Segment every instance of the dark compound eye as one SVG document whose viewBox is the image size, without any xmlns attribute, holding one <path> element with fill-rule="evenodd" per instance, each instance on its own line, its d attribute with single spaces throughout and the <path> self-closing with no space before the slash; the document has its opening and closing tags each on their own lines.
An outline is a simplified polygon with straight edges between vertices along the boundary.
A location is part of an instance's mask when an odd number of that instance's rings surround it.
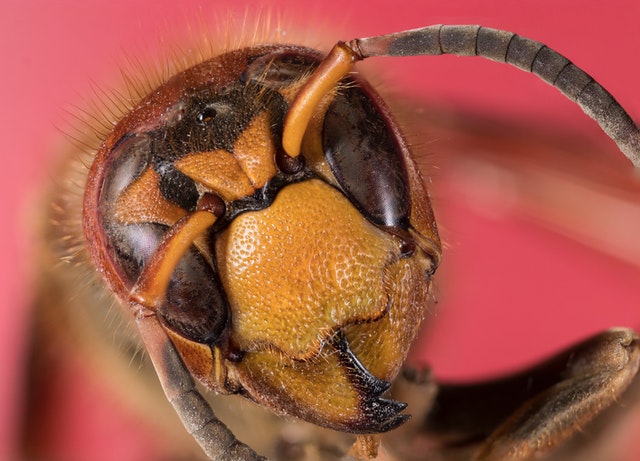
<svg viewBox="0 0 640 461">
<path fill-rule="evenodd" d="M 408 228 L 411 201 L 403 152 L 391 127 L 391 121 L 379 107 L 380 102 L 375 102 L 362 88 L 352 87 L 341 92 L 327 110 L 323 128 L 323 141 L 326 159 L 332 171 L 352 203 L 373 223 L 393 228 Z"/>
</svg>

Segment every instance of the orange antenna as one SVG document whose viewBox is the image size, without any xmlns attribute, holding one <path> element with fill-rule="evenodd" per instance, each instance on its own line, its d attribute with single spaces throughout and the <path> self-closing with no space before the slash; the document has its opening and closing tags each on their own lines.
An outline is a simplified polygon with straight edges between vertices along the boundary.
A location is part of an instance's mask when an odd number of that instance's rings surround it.
<svg viewBox="0 0 640 461">
<path fill-rule="evenodd" d="M 183 218 L 170 229 L 159 247 L 145 266 L 136 284 L 131 291 L 130 299 L 148 308 L 158 309 L 164 300 L 166 292 L 172 273 L 185 253 L 195 240 L 199 236 L 218 220 L 216 216 L 208 211 L 196 211 Z"/>
<path fill-rule="evenodd" d="M 344 43 L 338 42 L 311 76 L 292 104 L 285 120 L 285 125 L 282 142 L 285 152 L 292 157 L 297 157 L 300 153 L 301 143 L 308 124 L 315 110 L 324 96 L 350 71 L 352 65 L 358 58 L 353 49 Z"/>
<path fill-rule="evenodd" d="M 560 54 L 541 43 L 510 32 L 473 25 L 433 26 L 385 35 L 351 40 L 346 43 L 338 43 L 309 79 L 293 103 L 285 122 L 283 137 L 283 145 L 286 152 L 293 157 L 299 154 L 302 137 L 313 112 L 322 98 L 348 71 L 351 62 L 376 56 L 407 56 L 451 54 L 465 56 L 478 56 L 509 64 L 534 74 L 560 91 L 568 98 L 578 104 L 588 116 L 594 119 L 633 164 L 640 169 L 640 129 L 613 96 L 589 75 Z"/>
</svg>

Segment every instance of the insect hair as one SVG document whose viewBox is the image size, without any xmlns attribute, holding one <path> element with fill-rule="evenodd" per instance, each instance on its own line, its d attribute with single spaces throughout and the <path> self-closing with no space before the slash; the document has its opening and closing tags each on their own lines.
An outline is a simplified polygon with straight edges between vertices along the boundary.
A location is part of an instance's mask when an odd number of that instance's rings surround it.
<svg viewBox="0 0 640 461">
<path fill-rule="evenodd" d="M 329 39 L 323 47 L 320 39 L 305 40 L 304 34 L 297 33 L 281 16 L 267 12 L 247 13 L 243 16 L 222 15 L 220 19 L 211 21 L 200 18 L 188 22 L 187 30 L 180 33 L 170 30 L 161 31 L 153 46 L 142 44 L 123 51 L 116 58 L 118 72 L 109 80 L 97 77 L 91 82 L 89 94 L 65 110 L 66 115 L 58 128 L 64 137 L 49 172 L 50 183 L 40 199 L 43 214 L 37 221 L 40 271 L 38 283 L 36 329 L 50 331 L 40 336 L 58 341 L 60 334 L 53 334 L 54 330 L 65 332 L 61 349 L 74 351 L 91 369 L 97 380 L 104 382 L 131 408 L 146 412 L 153 407 L 161 391 L 153 392 L 142 388 L 140 392 L 117 392 L 122 387 L 126 389 L 149 385 L 138 377 L 154 373 L 145 358 L 146 353 L 132 324 L 129 312 L 121 307 L 104 285 L 90 261 L 82 228 L 82 207 L 84 191 L 91 163 L 104 140 L 120 120 L 146 97 L 174 75 L 227 51 L 261 43 L 307 43 L 327 50 L 332 43 Z M 159 416 L 152 419 L 162 422 L 167 415 L 159 408 Z"/>
</svg>

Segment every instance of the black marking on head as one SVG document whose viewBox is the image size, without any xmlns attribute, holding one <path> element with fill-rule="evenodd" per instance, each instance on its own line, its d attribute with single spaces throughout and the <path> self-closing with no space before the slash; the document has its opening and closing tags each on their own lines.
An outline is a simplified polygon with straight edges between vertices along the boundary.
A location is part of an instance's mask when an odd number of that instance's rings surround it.
<svg viewBox="0 0 640 461">
<path fill-rule="evenodd" d="M 360 420 L 351 424 L 349 430 L 354 433 L 365 434 L 369 433 L 373 434 L 386 432 L 396 428 L 410 419 L 410 415 L 401 414 L 408 404 L 383 398 L 380 396 L 389 389 L 390 383 L 379 379 L 369 372 L 352 352 L 344 335 L 337 333 L 332 342 L 337 351 L 340 363 L 347 371 L 349 379 L 358 390 L 358 394 L 360 398 L 360 409 L 362 416 Z"/>
<path fill-rule="evenodd" d="M 180 171 L 172 164 L 164 164 L 158 167 L 159 179 L 159 188 L 164 198 L 188 211 L 194 211 L 199 198 L 199 194 L 194 180 L 190 178 Z"/>
</svg>

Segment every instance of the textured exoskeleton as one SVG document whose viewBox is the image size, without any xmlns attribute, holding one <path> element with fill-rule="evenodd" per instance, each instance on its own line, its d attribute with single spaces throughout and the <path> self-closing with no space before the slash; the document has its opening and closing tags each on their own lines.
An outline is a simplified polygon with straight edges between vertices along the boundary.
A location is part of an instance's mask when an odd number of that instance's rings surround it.
<svg viewBox="0 0 640 461">
<path fill-rule="evenodd" d="M 319 64 L 318 54 L 304 48 L 263 46 L 227 53 L 175 76 L 142 102 L 116 126 L 96 156 L 85 195 L 85 232 L 95 261 L 113 290 L 123 301 L 155 314 L 193 375 L 219 393 L 240 393 L 276 411 L 339 430 L 362 433 L 384 432 L 401 424 L 407 417 L 399 414 L 404 405 L 380 397 L 399 370 L 417 332 L 428 297 L 429 279 L 439 260 L 439 242 L 428 198 L 405 144 L 379 98 L 366 86 L 345 80 L 343 88 L 328 97 L 316 128 L 310 131 L 304 155 L 293 159 L 282 150 L 281 139 L 286 111 L 304 79 Z M 192 247 L 178 251 L 173 245 L 185 238 Z M 207 221 L 191 232 L 200 218 Z M 169 280 L 157 281 L 165 271 Z"/>
<path fill-rule="evenodd" d="M 336 431 L 359 434 L 352 456 L 365 458 L 377 455 L 378 434 L 397 428 L 407 421 L 406 404 L 385 395 L 402 367 L 429 303 L 432 278 L 442 253 L 429 198 L 400 129 L 381 98 L 359 75 L 348 75 L 354 62 L 368 57 L 443 53 L 485 56 L 531 71 L 560 89 L 598 122 L 636 166 L 640 166 L 640 131 L 624 111 L 600 85 L 565 58 L 541 44 L 507 32 L 473 26 L 436 26 L 338 44 L 326 59 L 317 51 L 293 45 L 260 45 L 227 52 L 174 75 L 135 105 L 102 141 L 87 177 L 83 208 L 84 235 L 95 267 L 120 302 L 130 309 L 168 397 L 188 429 L 211 459 L 261 459 L 221 423 L 196 388 L 191 376 L 218 394 L 239 394 L 279 414 L 293 416 Z M 504 380 L 468 387 L 440 386 L 423 373 L 405 372 L 399 383 L 423 393 L 426 403 L 418 432 L 474 448 L 458 456 L 475 460 L 527 460 L 552 452 L 617 400 L 635 378 L 639 364 L 638 337 L 632 330 L 614 329 L 585 341 L 535 368 Z M 399 446 L 397 459 L 427 459 L 438 450 L 416 453 Z"/>
</svg>

